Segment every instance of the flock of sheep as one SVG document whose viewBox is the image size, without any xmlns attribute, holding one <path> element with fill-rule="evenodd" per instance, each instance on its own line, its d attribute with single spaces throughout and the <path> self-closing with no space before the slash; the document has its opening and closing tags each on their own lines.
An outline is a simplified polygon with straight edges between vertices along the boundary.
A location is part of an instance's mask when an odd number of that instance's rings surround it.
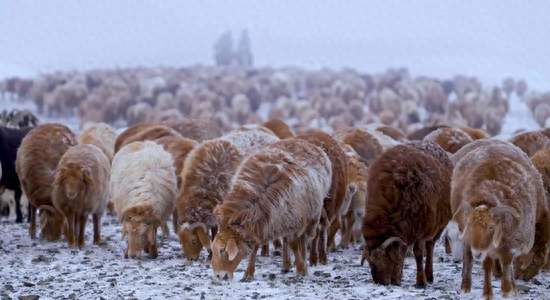
<svg viewBox="0 0 550 300">
<path fill-rule="evenodd" d="M 101 242 L 101 218 L 107 210 L 114 210 L 122 226 L 122 239 L 128 238 L 125 258 L 139 258 L 143 251 L 156 258 L 158 227 L 169 236 L 169 218 L 181 243 L 183 254 L 188 260 L 197 260 L 203 248 L 208 249 L 214 275 L 218 280 L 231 279 L 242 259 L 249 258 L 244 278 L 253 278 L 257 253 L 268 257 L 270 245 L 282 251 L 282 272 L 290 272 L 292 253 L 296 274 L 306 275 L 308 265 L 328 264 L 327 252 L 336 248 L 336 233 L 341 235 L 339 247 L 347 248 L 351 243 L 363 243 L 362 263 L 366 261 L 376 284 L 400 284 L 406 255 L 413 255 L 417 266 L 416 285 L 423 288 L 434 280 L 434 245 L 442 236 L 456 261 L 463 259 L 462 292 L 471 292 L 473 260 L 482 262 L 484 273 L 483 297 L 492 299 L 491 274 L 502 278 L 501 295 L 512 298 L 517 292 L 515 279 L 530 280 L 549 266 L 550 214 L 550 130 L 522 132 L 505 141 L 497 137 L 508 109 L 507 97 L 514 91 L 530 105 L 538 122 L 545 126 L 544 108 L 550 100 L 546 94 L 527 93 L 526 82 L 505 80 L 502 88 L 484 89 L 477 80 L 460 76 L 448 81 L 411 77 L 406 70 L 393 70 L 378 76 L 363 75 L 351 70 L 307 72 L 297 69 L 244 71 L 239 69 L 198 67 L 186 69 L 143 69 L 45 75 L 36 80 L 10 79 L 3 82 L 3 91 L 32 99 L 45 114 L 79 114 L 83 126 L 78 135 L 62 124 L 0 127 L 0 162 L 2 166 L 0 186 L 14 192 L 18 222 L 22 220 L 20 200 L 25 194 L 29 202 L 30 237 L 37 236 L 37 209 L 41 240 L 58 241 L 64 236 L 69 246 L 84 247 L 84 229 L 91 213 L 93 222 L 93 244 Z M 268 121 L 264 122 L 259 113 L 261 106 L 270 108 Z M 118 132 L 111 127 L 125 122 L 130 126 Z M 30 116 L 28 112 L 12 114 L 6 124 L 17 115 Z"/>
</svg>

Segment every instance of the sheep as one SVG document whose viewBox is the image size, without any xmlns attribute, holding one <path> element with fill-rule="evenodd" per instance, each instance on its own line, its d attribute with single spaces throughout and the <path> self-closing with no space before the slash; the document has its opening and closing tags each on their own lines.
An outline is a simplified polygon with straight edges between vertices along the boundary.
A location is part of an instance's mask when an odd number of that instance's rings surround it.
<svg viewBox="0 0 550 300">
<path fill-rule="evenodd" d="M 329 135 L 319 130 L 309 130 L 296 137 L 311 143 L 322 149 L 329 158 L 332 166 L 332 180 L 330 191 L 324 200 L 323 209 L 323 214 L 320 220 L 318 229 L 310 247 L 310 265 L 314 266 L 318 263 L 322 265 L 326 265 L 328 260 L 326 252 L 327 244 L 327 233 L 329 225 L 338 217 L 347 193 L 349 181 L 348 180 L 348 163 L 346 154 L 341 147 L 337 140 L 336 140 Z"/>
<path fill-rule="evenodd" d="M 451 220 L 444 230 L 442 234 L 442 238 L 444 239 L 445 245 L 445 249 L 447 254 L 452 254 L 452 258 L 455 263 L 462 261 L 463 255 L 463 240 L 456 221 Z"/>
<path fill-rule="evenodd" d="M 214 213 L 218 220 L 219 231 L 212 244 L 212 268 L 217 279 L 233 279 L 233 273 L 243 258 L 250 254 L 250 259 L 244 278 L 253 278 L 255 271 L 255 258 L 259 245 L 265 244 L 276 239 L 283 238 L 283 258 L 282 269 L 287 273 L 290 269 L 290 254 L 288 250 L 289 244 L 294 254 L 296 270 L 299 275 L 307 275 L 305 256 L 307 244 L 314 234 L 322 213 L 323 202 L 329 190 L 332 175 L 330 159 L 320 148 L 300 139 L 286 139 L 271 145 L 249 158 L 241 165 L 231 188 L 223 203 L 217 206 Z"/>
<path fill-rule="evenodd" d="M 550 208 L 550 148 L 545 148 L 535 153 L 531 158 L 533 164 L 540 174 L 542 180 L 545 193 L 545 203 L 538 203 L 538 207 L 544 207 L 543 215 L 536 224 L 535 239 L 534 245 L 529 254 L 516 260 L 515 265 L 515 279 L 529 280 L 538 274 L 539 270 L 543 267 L 548 271 L 549 267 L 548 256 L 550 237 L 550 220 L 548 216 L 545 217 L 544 214 L 548 215 L 548 211 Z"/>
<path fill-rule="evenodd" d="M 356 151 L 359 156 L 359 160 L 367 166 L 371 164 L 373 160 L 380 156 L 383 152 L 399 143 L 383 133 L 376 131 L 371 131 L 360 128 L 346 128 L 346 129 L 336 132 L 333 136 L 337 139 L 351 146 Z"/>
<path fill-rule="evenodd" d="M 170 122 L 165 123 L 165 125 L 173 129 L 177 132 L 182 136 L 186 138 L 194 140 L 200 143 L 204 141 L 220 137 L 222 134 L 222 129 L 219 123 L 213 118 L 200 118 L 198 119 L 187 119 L 179 121 L 174 123 Z"/>
<path fill-rule="evenodd" d="M 513 275 L 511 271 L 511 264 L 514 259 L 522 259 L 531 249 L 534 243 L 536 223 L 547 216 L 547 210 L 539 205 L 545 201 L 545 197 L 540 175 L 526 155 L 518 148 L 510 143 L 493 140 L 477 140 L 464 147 L 453 155 L 452 159 L 455 167 L 452 178 L 451 205 L 455 221 L 457 222 L 464 242 L 463 266 L 461 292 L 471 292 L 471 272 L 474 259 L 483 263 L 485 276 L 484 278 L 483 297 L 487 299 L 493 298 L 491 283 L 491 272 L 494 259 L 499 259 L 502 267 L 502 280 L 501 291 L 504 297 L 514 296 L 517 292 Z"/>
<path fill-rule="evenodd" d="M 0 187 L 3 187 L 14 192 L 15 209 L 16 217 L 16 222 L 19 223 L 23 221 L 23 215 L 21 209 L 21 203 L 22 191 L 19 177 L 16 172 L 16 164 L 17 152 L 24 138 L 32 128 L 28 127 L 21 129 L 15 129 L 0 127 L 0 160 L 1 172 Z"/>
<path fill-rule="evenodd" d="M 175 171 L 172 156 L 164 150 L 162 146 L 152 141 L 130 143 L 115 154 L 112 165 L 109 186 L 110 193 L 113 200 L 117 216 L 122 225 L 122 241 L 128 234 L 128 242 L 124 258 L 139 258 L 143 249 L 152 257 L 157 257 L 158 253 L 156 237 L 158 227 L 165 223 L 175 208 L 177 189 Z"/>
<path fill-rule="evenodd" d="M 295 136 L 295 134 L 289 126 L 281 120 L 279 119 L 272 119 L 260 125 L 262 126 L 269 129 L 273 132 L 281 139 L 285 139 L 290 138 Z"/>
<path fill-rule="evenodd" d="M 115 147 L 115 143 L 117 136 L 114 130 L 110 125 L 103 123 L 95 123 L 90 125 L 83 131 L 78 135 L 77 140 L 79 145 L 91 144 L 99 148 L 105 155 L 108 159 L 109 163 L 112 161 L 114 154 Z"/>
<path fill-rule="evenodd" d="M 222 202 L 230 188 L 233 177 L 242 161 L 247 157 L 278 140 L 278 138 L 260 130 L 252 130 L 248 131 L 237 131 L 217 139 L 203 142 L 187 155 L 181 175 L 182 183 L 177 202 L 178 219 L 182 223 L 179 234 L 184 256 L 190 261 L 197 260 L 203 247 L 210 250 L 211 242 L 209 235 L 210 230 L 214 239 L 217 231 L 217 221 L 213 213 L 214 208 Z"/>
<path fill-rule="evenodd" d="M 464 126 L 460 126 L 457 128 L 465 132 L 470 136 L 472 140 L 484 139 L 488 139 L 489 137 L 488 133 L 482 129 L 476 128 L 472 128 Z"/>
<path fill-rule="evenodd" d="M 150 117 L 152 109 L 151 105 L 145 102 L 140 102 L 138 103 L 133 105 L 128 108 L 126 112 L 126 120 L 129 126 L 130 126 L 144 122 L 148 121 Z"/>
<path fill-rule="evenodd" d="M 61 158 L 69 148 L 76 145 L 77 143 L 75 134 L 67 127 L 60 124 L 51 123 L 38 126 L 29 132 L 23 139 L 17 152 L 16 167 L 16 172 L 20 179 L 23 192 L 27 195 L 30 205 L 30 221 L 29 234 L 31 238 L 36 238 L 36 209 L 41 210 L 40 220 L 41 238 L 48 241 L 57 241 L 61 238 L 62 230 L 65 221 L 63 215 L 54 208 L 52 200 L 52 185 L 56 168 Z"/>
<path fill-rule="evenodd" d="M 373 123 L 371 124 L 363 125 L 357 126 L 357 127 L 372 131 L 373 130 L 380 132 L 396 141 L 402 141 L 407 139 L 405 135 L 398 129 L 394 127 L 382 124 Z"/>
<path fill-rule="evenodd" d="M 182 180 L 180 175 L 183 169 L 184 164 L 185 160 L 188 155 L 198 144 L 196 141 L 180 137 L 174 136 L 167 136 L 159 139 L 155 140 L 155 142 L 163 146 L 165 151 L 166 151 L 172 155 L 174 163 L 176 178 L 177 176 L 177 184 L 178 190 L 181 190 Z M 173 215 L 173 221 L 174 231 L 177 235 L 178 231 L 178 216 L 177 209 L 175 209 Z"/>
<path fill-rule="evenodd" d="M 101 149 L 91 144 L 79 145 L 69 148 L 62 157 L 58 164 L 53 185 L 53 190 L 52 195 L 54 207 L 58 211 L 64 215 L 67 221 L 67 241 L 70 246 L 74 246 L 83 247 L 85 242 L 85 228 L 87 221 L 88 215 L 92 214 L 93 220 L 94 234 L 93 243 L 97 246 L 100 242 L 100 221 L 109 200 L 108 187 L 110 168 L 110 163 L 107 157 Z"/>
<path fill-rule="evenodd" d="M 438 129 L 443 128 L 450 128 L 449 126 L 445 125 L 434 125 L 432 126 L 426 126 L 419 129 L 409 134 L 408 133 L 407 139 L 412 141 L 415 140 L 422 140 L 430 133 Z"/>
<path fill-rule="evenodd" d="M 365 242 L 363 250 L 362 265 L 365 260 L 369 263 L 374 281 L 379 284 L 401 284 L 402 271 L 405 255 L 409 246 L 414 245 L 414 254 L 417 266 L 416 286 L 423 287 L 433 282 L 433 251 L 435 243 L 452 216 L 449 199 L 450 195 L 452 167 L 451 160 L 443 149 L 433 142 L 425 142 L 413 141 L 391 148 L 374 161 L 369 170 L 368 192 L 362 229 Z M 425 268 L 423 258 L 425 250 L 426 259 Z"/>
<path fill-rule="evenodd" d="M 181 135 L 173 129 L 163 125 L 155 123 L 142 123 L 133 126 L 129 128 L 124 132 L 118 136 L 115 142 L 115 154 L 122 148 L 126 145 L 136 141 L 153 141 L 162 137 L 169 136 L 176 136 L 181 137 Z"/>
<path fill-rule="evenodd" d="M 512 137 L 509 141 L 516 146 L 526 153 L 528 157 L 533 156 L 536 152 L 549 146 L 550 144 L 550 139 L 540 132 L 536 131 L 532 131 L 530 132 L 526 132 L 520 133 Z"/>
<path fill-rule="evenodd" d="M 423 141 L 429 141 L 434 142 L 439 145 L 447 152 L 451 153 L 451 154 L 456 152 L 465 145 L 473 141 L 471 137 L 466 133 L 460 129 L 448 128 L 441 128 L 433 131 L 424 138 Z"/>
</svg>

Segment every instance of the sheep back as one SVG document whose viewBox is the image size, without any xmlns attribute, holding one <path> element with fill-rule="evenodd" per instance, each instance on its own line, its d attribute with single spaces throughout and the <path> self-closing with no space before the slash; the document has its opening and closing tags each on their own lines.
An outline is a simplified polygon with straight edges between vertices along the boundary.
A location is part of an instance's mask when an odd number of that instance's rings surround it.
<svg viewBox="0 0 550 300">
<path fill-rule="evenodd" d="M 290 138 L 295 136 L 295 134 L 290 127 L 286 123 L 279 119 L 271 119 L 271 120 L 264 122 L 264 123 L 260 125 L 269 129 L 275 133 L 280 139 L 285 139 Z"/>
<path fill-rule="evenodd" d="M 82 145 L 85 144 L 90 144 L 94 145 L 100 149 L 107 157 L 109 162 L 111 162 L 113 158 L 114 154 L 116 137 L 116 133 L 110 125 L 103 123 L 97 123 L 93 124 L 78 135 L 78 144 Z"/>
</svg>

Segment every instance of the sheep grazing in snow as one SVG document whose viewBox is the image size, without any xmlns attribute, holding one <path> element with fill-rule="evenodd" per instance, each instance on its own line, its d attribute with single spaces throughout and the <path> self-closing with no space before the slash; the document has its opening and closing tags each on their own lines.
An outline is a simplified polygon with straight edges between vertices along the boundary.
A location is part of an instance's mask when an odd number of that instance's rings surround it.
<svg viewBox="0 0 550 300">
<path fill-rule="evenodd" d="M 83 131 L 78 135 L 77 139 L 79 145 L 90 144 L 95 146 L 99 148 L 107 157 L 109 162 L 113 162 L 112 161 L 114 154 L 116 137 L 117 136 L 114 130 L 110 125 L 103 123 L 96 123 L 90 125 Z"/>
<path fill-rule="evenodd" d="M 68 149 L 60 160 L 56 171 L 52 195 L 54 207 L 65 216 L 67 223 L 67 241 L 70 246 L 74 246 L 83 247 L 85 240 L 85 228 L 89 214 L 92 214 L 94 231 L 93 244 L 100 244 L 100 221 L 109 200 L 108 185 L 110 169 L 110 163 L 107 157 L 102 150 L 93 145 L 78 145 Z"/>
<path fill-rule="evenodd" d="M 501 291 L 504 297 L 515 296 L 517 292 L 510 264 L 516 259 L 522 260 L 532 249 L 535 238 L 536 224 L 548 217 L 545 206 L 541 206 L 546 200 L 540 175 L 529 159 L 520 149 L 509 143 L 493 140 L 477 140 L 464 147 L 455 154 L 452 159 L 455 166 L 452 183 L 451 202 L 454 217 L 464 238 L 464 250 L 461 292 L 471 292 L 471 273 L 474 259 L 483 263 L 484 277 L 483 297 L 487 299 L 493 298 L 491 283 L 491 276 L 494 260 L 500 260 L 502 268 L 502 280 Z"/>
<path fill-rule="evenodd" d="M 447 254 L 452 254 L 452 258 L 455 263 L 462 261 L 463 255 L 463 241 L 462 236 L 458 227 L 458 223 L 452 219 L 447 226 L 442 234 L 442 238 L 444 239 L 445 246 L 445 250 Z"/>
<path fill-rule="evenodd" d="M 181 135 L 173 129 L 163 125 L 156 123 L 140 123 L 129 128 L 117 137 L 115 144 L 115 154 L 123 147 L 133 142 L 140 141 L 153 141 L 162 137 L 169 136 L 177 136 L 181 137 Z"/>
<path fill-rule="evenodd" d="M 333 138 L 329 135 L 319 130 L 309 130 L 296 137 L 311 143 L 316 146 L 322 149 L 330 159 L 332 168 L 332 182 L 330 190 L 324 201 L 323 208 L 323 214 L 319 223 L 319 227 L 310 247 L 310 265 L 314 266 L 318 264 L 326 265 L 328 261 L 326 252 L 327 244 L 327 233 L 329 225 L 340 215 L 340 211 L 348 190 L 348 164 L 346 154 L 341 147 L 338 141 Z"/>
<path fill-rule="evenodd" d="M 399 142 L 394 140 L 390 137 L 378 131 L 372 131 L 360 128 L 346 128 L 346 129 L 336 132 L 333 136 L 337 139 L 351 146 L 358 154 L 361 162 L 368 166 L 378 157 L 389 148 L 399 144 Z"/>
<path fill-rule="evenodd" d="M 373 162 L 369 170 L 368 192 L 362 229 L 365 242 L 362 264 L 365 260 L 369 263 L 374 282 L 385 285 L 401 283 L 403 264 L 408 247 L 414 245 L 413 249 L 417 267 L 416 285 L 422 287 L 433 281 L 433 252 L 435 243 L 452 216 L 449 202 L 452 168 L 452 163 L 443 149 L 433 142 L 419 142 L 415 141 L 396 146 L 388 150 Z M 427 260 L 424 266 L 424 253 Z"/>
<path fill-rule="evenodd" d="M 434 142 L 442 147 L 446 151 L 452 154 L 456 152 L 465 145 L 473 141 L 471 137 L 466 133 L 460 129 L 448 128 L 441 128 L 431 132 L 422 140 Z"/>
<path fill-rule="evenodd" d="M 263 148 L 277 141 L 277 137 L 259 130 L 251 130 L 247 131 L 237 131 L 220 138 L 204 142 L 195 148 L 188 156 L 184 164 L 184 168 L 181 174 L 182 184 L 177 203 L 178 217 L 181 224 L 179 235 L 185 257 L 190 261 L 197 260 L 203 247 L 210 249 L 211 241 L 208 231 L 212 231 L 212 238 L 216 236 L 217 226 L 217 221 L 213 213 L 214 208 L 222 202 L 230 188 L 233 177 L 242 161 L 247 157 L 259 151 Z"/>
<path fill-rule="evenodd" d="M 212 267 L 217 279 L 233 279 L 233 273 L 243 258 L 250 254 L 250 259 L 244 278 L 253 278 L 255 270 L 255 258 L 259 246 L 283 237 L 283 256 L 282 271 L 290 271 L 290 254 L 288 250 L 289 244 L 294 254 L 297 273 L 301 275 L 307 275 L 305 255 L 308 242 L 314 235 L 321 216 L 324 200 L 330 188 L 332 175 L 330 159 L 320 148 L 300 139 L 287 139 L 273 144 L 247 159 L 240 167 L 230 191 L 222 204 L 218 205 L 214 212 L 218 220 L 218 231 L 212 246 Z"/>
<path fill-rule="evenodd" d="M 158 257 L 156 236 L 158 227 L 164 224 L 175 209 L 177 185 L 172 156 L 159 145 L 151 141 L 131 143 L 121 149 L 115 156 L 113 160 L 109 185 L 117 216 L 122 225 L 122 241 L 128 234 L 128 244 L 125 253 L 125 257 L 138 258 L 144 249 L 152 257 Z"/>
<path fill-rule="evenodd" d="M 510 142 L 521 149 L 523 151 L 530 157 L 534 155 L 538 151 L 547 147 L 550 145 L 550 139 L 540 132 L 535 131 L 520 133 L 512 137 L 509 141 Z"/>
<path fill-rule="evenodd" d="M 292 130 L 287 124 L 282 121 L 278 119 L 272 119 L 260 125 L 269 129 L 273 132 L 281 139 L 285 139 L 290 138 L 295 136 L 294 132 Z"/>
<path fill-rule="evenodd" d="M 76 138 L 73 132 L 65 126 L 60 124 L 45 124 L 37 127 L 32 130 L 25 136 L 17 153 L 16 170 L 21 182 L 22 189 L 29 199 L 30 207 L 30 223 L 29 234 L 33 239 L 36 235 L 36 209 L 40 210 L 40 220 L 41 238 L 50 241 L 58 241 L 61 237 L 63 226 L 65 222 L 63 215 L 55 209 L 53 205 L 52 194 L 55 171 L 61 158 L 69 148 L 77 144 Z"/>
</svg>

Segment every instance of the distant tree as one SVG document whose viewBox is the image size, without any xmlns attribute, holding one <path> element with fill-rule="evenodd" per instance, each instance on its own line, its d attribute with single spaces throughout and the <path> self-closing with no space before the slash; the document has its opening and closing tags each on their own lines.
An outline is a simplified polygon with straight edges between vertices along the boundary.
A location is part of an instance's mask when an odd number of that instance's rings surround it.
<svg viewBox="0 0 550 300">
<path fill-rule="evenodd" d="M 233 60 L 233 40 L 232 36 L 231 31 L 228 30 L 221 35 L 217 40 L 214 45 L 214 57 L 218 66 L 226 66 L 231 64 Z"/>
<path fill-rule="evenodd" d="M 235 56 L 238 64 L 241 66 L 249 67 L 253 65 L 253 55 L 252 57 L 250 38 L 248 32 L 246 29 L 242 31 L 238 42 L 237 49 Z"/>
</svg>

